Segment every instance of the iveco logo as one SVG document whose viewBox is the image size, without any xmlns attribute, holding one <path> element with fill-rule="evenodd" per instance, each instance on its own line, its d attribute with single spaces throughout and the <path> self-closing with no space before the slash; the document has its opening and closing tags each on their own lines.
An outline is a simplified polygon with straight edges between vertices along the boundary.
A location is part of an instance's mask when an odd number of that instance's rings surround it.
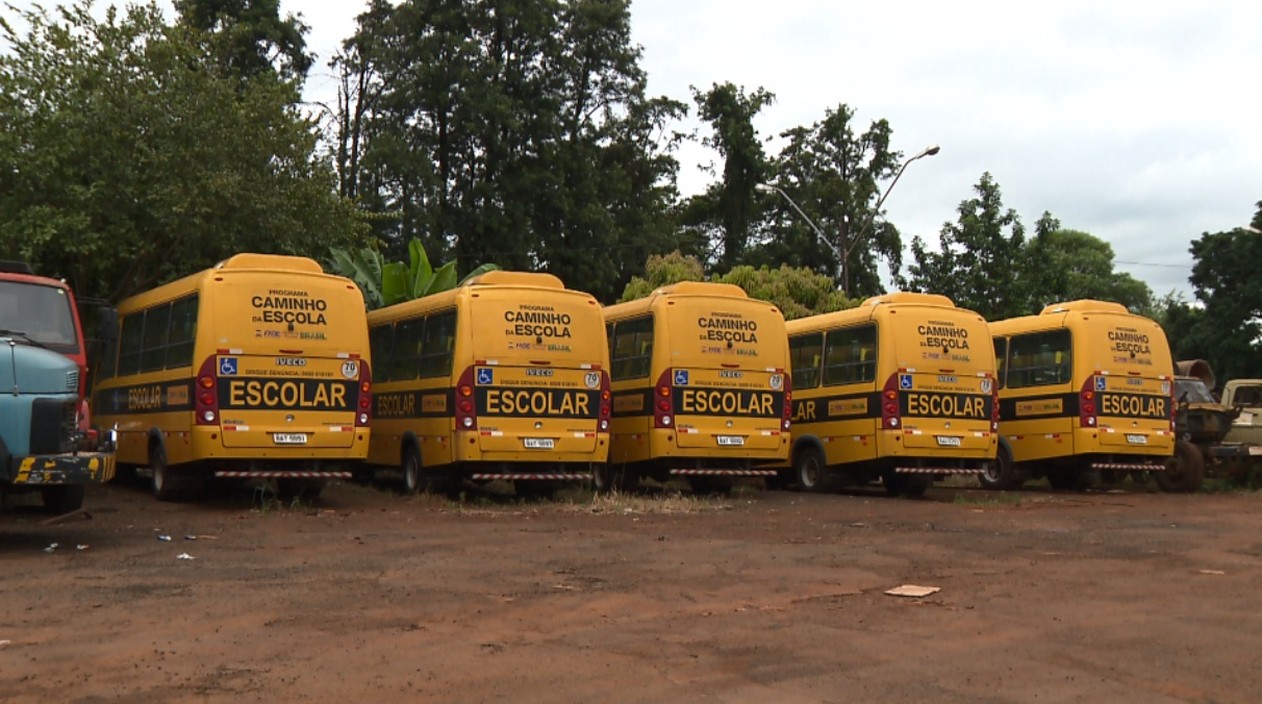
<svg viewBox="0 0 1262 704">
<path fill-rule="evenodd" d="M 743 372 L 739 371 L 720 370 L 719 374 L 720 378 L 739 379 L 743 377 Z"/>
<path fill-rule="evenodd" d="M 306 358 L 284 357 L 279 357 L 275 359 L 276 366 L 295 367 L 305 367 L 307 363 Z"/>
<path fill-rule="evenodd" d="M 549 377 L 554 376 L 554 370 L 550 369 L 544 369 L 528 368 L 526 371 L 526 376 Z"/>
</svg>

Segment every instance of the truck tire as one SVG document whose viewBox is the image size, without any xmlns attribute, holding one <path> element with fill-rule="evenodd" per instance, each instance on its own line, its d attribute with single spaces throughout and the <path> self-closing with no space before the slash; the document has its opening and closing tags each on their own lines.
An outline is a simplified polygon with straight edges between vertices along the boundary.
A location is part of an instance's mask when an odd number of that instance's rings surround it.
<svg viewBox="0 0 1262 704">
<path fill-rule="evenodd" d="M 1190 442 L 1183 440 L 1177 440 L 1175 448 L 1175 456 L 1167 460 L 1165 470 L 1153 473 L 1157 485 L 1164 493 L 1192 493 L 1199 489 L 1203 481 L 1205 470 L 1204 458 L 1198 447 Z"/>
<path fill-rule="evenodd" d="M 46 513 L 53 515 L 60 515 L 76 511 L 83 507 L 86 486 L 82 484 L 69 484 L 67 485 L 52 485 L 43 487 L 41 491 L 43 506 Z"/>
</svg>

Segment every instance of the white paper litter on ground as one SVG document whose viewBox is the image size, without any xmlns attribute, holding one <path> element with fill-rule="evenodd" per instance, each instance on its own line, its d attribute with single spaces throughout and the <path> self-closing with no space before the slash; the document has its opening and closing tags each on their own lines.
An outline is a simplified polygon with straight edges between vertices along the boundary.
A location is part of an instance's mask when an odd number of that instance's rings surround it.
<svg viewBox="0 0 1262 704">
<path fill-rule="evenodd" d="M 914 585 L 902 585 L 884 592 L 885 594 L 893 596 L 912 597 L 924 597 L 940 591 L 941 587 L 934 587 Z"/>
</svg>

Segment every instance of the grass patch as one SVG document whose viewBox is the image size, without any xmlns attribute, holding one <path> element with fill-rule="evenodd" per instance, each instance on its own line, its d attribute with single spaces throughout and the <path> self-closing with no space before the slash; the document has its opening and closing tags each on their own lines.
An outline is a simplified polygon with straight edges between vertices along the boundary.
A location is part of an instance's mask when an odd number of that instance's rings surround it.
<svg viewBox="0 0 1262 704">
<path fill-rule="evenodd" d="M 1025 498 L 1022 494 L 1014 492 L 1001 492 L 997 493 L 956 493 L 952 503 L 957 505 L 977 507 L 987 507 L 994 508 L 1020 506 Z"/>
<path fill-rule="evenodd" d="M 731 510 L 733 505 L 732 496 L 698 495 L 681 492 L 666 492 L 655 494 L 613 491 L 606 494 L 592 494 L 586 501 L 573 501 L 558 505 L 564 510 L 596 514 L 632 515 L 639 514 L 693 514 Z"/>
</svg>

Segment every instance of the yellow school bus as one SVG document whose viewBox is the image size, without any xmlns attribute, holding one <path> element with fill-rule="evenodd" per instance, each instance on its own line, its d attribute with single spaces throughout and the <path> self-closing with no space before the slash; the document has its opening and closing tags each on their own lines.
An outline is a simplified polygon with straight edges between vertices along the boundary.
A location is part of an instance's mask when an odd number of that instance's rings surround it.
<svg viewBox="0 0 1262 704">
<path fill-rule="evenodd" d="M 521 495 L 552 492 L 561 482 L 588 481 L 595 464 L 604 464 L 609 448 L 610 398 L 607 351 L 599 303 L 591 295 L 565 288 L 561 280 L 551 274 L 492 270 L 454 289 L 368 313 L 370 343 L 377 371 L 376 410 L 368 461 L 375 466 L 400 468 L 406 490 L 451 491 L 463 481 L 509 480 Z"/>
<path fill-rule="evenodd" d="M 371 380 L 364 301 L 358 287 L 348 279 L 327 274 L 310 258 L 242 253 L 205 270 L 124 300 L 118 305 L 119 332 L 105 348 L 97 367 L 92 398 L 97 425 L 118 429 L 117 459 L 122 469 L 151 468 L 154 496 L 163 501 L 196 494 L 208 478 L 275 479 L 282 494 L 317 495 L 328 478 L 349 476 L 349 464 L 367 457 L 371 411 Z"/>
<path fill-rule="evenodd" d="M 1000 429 L 1003 441 L 996 464 L 980 479 L 987 488 L 1012 488 L 1031 478 L 1046 477 L 1054 488 L 1083 488 L 1094 481 L 1098 472 L 1114 473 L 1132 471 L 1163 471 L 1175 448 L 1172 389 L 1173 363 L 1164 332 L 1155 321 L 1130 313 L 1123 305 L 1091 299 L 1047 305 L 1040 314 L 993 322 L 989 325 L 1000 364 Z M 1191 490 L 1200 484 L 1200 476 L 1178 477 L 1176 490 Z"/>
<path fill-rule="evenodd" d="M 934 480 L 953 474 L 977 474 L 997 456 L 995 358 L 985 321 L 978 313 L 957 307 L 944 295 L 896 292 L 866 299 L 858 307 L 787 322 L 793 383 L 793 447 L 789 480 L 805 491 L 816 491 L 830 484 L 861 485 L 880 480 L 889 494 L 911 496 L 923 494 Z"/>
<path fill-rule="evenodd" d="M 730 488 L 733 476 L 774 476 L 776 471 L 761 466 L 787 459 L 790 426 L 787 340 L 781 311 L 770 303 L 750 298 L 737 285 L 684 281 L 657 289 L 645 298 L 604 308 L 610 350 L 613 397 L 612 444 L 608 466 L 596 474 L 596 488 L 631 487 L 643 476 L 665 482 L 673 476 L 685 477 L 696 491 L 720 491 Z"/>
</svg>

